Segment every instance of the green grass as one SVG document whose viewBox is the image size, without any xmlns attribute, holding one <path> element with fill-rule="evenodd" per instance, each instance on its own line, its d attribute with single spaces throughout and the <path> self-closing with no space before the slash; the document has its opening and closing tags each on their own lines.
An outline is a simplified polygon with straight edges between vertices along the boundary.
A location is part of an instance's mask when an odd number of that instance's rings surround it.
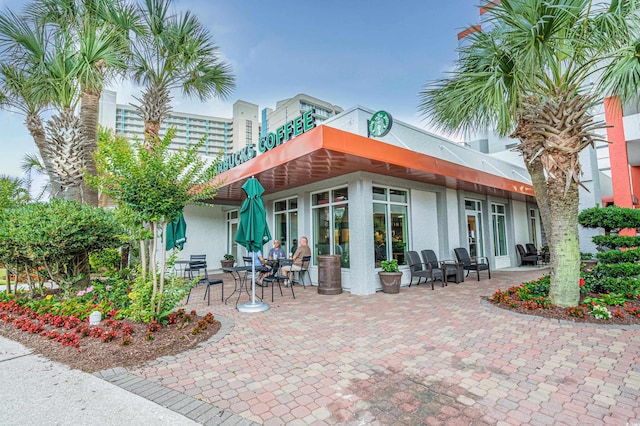
<svg viewBox="0 0 640 426">
<path fill-rule="evenodd" d="M 6 269 L 4 268 L 0 268 L 0 285 L 6 285 Z"/>
</svg>

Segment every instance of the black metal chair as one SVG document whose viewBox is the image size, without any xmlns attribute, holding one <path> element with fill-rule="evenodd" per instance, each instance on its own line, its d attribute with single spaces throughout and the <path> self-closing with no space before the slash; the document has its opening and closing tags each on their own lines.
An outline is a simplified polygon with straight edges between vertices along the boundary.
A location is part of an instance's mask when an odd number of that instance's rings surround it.
<svg viewBox="0 0 640 426">
<path fill-rule="evenodd" d="M 537 264 L 540 259 L 540 258 L 537 253 L 533 254 L 529 254 L 524 248 L 521 244 L 517 244 L 516 247 L 520 257 L 520 262 L 521 266 L 525 264 L 537 265 Z"/>
<path fill-rule="evenodd" d="M 432 282 L 432 291 L 434 288 L 434 281 L 438 275 L 433 273 L 437 272 L 436 271 L 432 269 L 430 264 L 425 265 L 422 261 L 417 251 L 407 251 L 406 255 L 409 266 L 410 274 L 410 282 L 409 287 L 411 286 L 414 278 L 417 277 L 418 281 L 415 285 L 419 285 L 422 278 L 425 278 L 426 283 L 430 278 Z M 440 275 L 441 279 L 441 273 L 439 269 L 437 271 Z"/>
<path fill-rule="evenodd" d="M 466 248 L 460 248 L 455 248 L 454 251 L 456 258 L 458 262 L 463 264 L 463 269 L 467 271 L 467 277 L 470 271 L 476 271 L 477 277 L 477 281 L 479 281 L 479 272 L 483 270 L 487 270 L 489 279 L 491 279 L 491 274 L 490 269 L 489 262 L 487 257 L 478 257 L 472 260 Z"/>
<path fill-rule="evenodd" d="M 282 297 L 283 295 L 281 284 L 288 279 L 288 275 L 281 274 L 281 267 L 285 265 L 289 265 L 293 262 L 289 259 L 284 259 L 273 265 L 271 273 L 265 276 L 262 280 L 266 285 L 271 284 L 272 294 L 272 302 L 274 302 L 274 292 L 275 284 L 277 283 Z M 293 285 L 288 286 L 291 288 L 293 298 L 295 299 L 295 295 Z"/>
<path fill-rule="evenodd" d="M 458 282 L 457 277 L 458 270 L 457 265 L 453 263 L 445 261 L 438 261 L 437 256 L 433 250 L 426 249 L 428 250 L 422 250 L 421 254 L 424 261 L 425 265 L 430 265 L 431 268 L 440 272 L 439 275 L 442 282 L 442 287 L 447 286 L 449 281 L 448 277 L 452 277 L 452 280 L 457 283 Z M 446 269 L 446 275 L 441 273 Z"/>
<path fill-rule="evenodd" d="M 301 283 L 306 290 L 305 278 L 304 280 L 305 275 L 305 273 L 308 278 L 311 286 L 312 283 L 310 274 L 308 269 L 310 264 L 311 256 L 303 256 L 302 260 L 301 269 L 300 271 L 292 271 L 298 273 L 298 280 L 297 282 Z"/>
<path fill-rule="evenodd" d="M 207 297 L 208 305 L 210 305 L 211 286 L 221 284 L 221 301 L 224 301 L 224 284 L 223 279 L 209 278 L 207 268 L 206 260 L 206 255 L 192 255 L 189 262 L 189 266 L 185 269 L 185 273 L 188 273 L 188 278 L 190 281 L 194 279 L 194 274 L 198 279 L 196 286 L 201 283 L 205 283 L 206 287 L 203 300 Z M 188 303 L 191 292 L 195 286 L 190 289 L 186 304 Z M 203 271 L 203 276 L 200 275 L 200 271 Z"/>
</svg>

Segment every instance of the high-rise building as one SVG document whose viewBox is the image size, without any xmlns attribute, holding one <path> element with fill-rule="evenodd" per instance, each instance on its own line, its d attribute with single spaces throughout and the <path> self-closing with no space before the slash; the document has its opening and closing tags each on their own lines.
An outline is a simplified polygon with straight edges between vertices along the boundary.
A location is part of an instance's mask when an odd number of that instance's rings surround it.
<svg viewBox="0 0 640 426">
<path fill-rule="evenodd" d="M 162 136 L 171 128 L 175 128 L 175 134 L 171 144 L 172 148 L 177 149 L 194 145 L 204 139 L 204 143 L 199 150 L 202 155 L 214 157 L 221 153 L 230 153 L 258 140 L 260 123 L 258 117 L 258 106 L 249 102 L 238 100 L 233 104 L 233 118 L 224 118 L 187 113 L 173 111 L 162 123 L 160 132 Z M 105 127 L 114 129 L 116 134 L 125 136 L 131 139 L 142 139 L 144 132 L 144 122 L 142 117 L 134 107 L 128 105 L 116 104 L 116 92 L 104 91 L 101 97 L 100 112 L 100 123 Z"/>
<path fill-rule="evenodd" d="M 314 111 L 313 114 L 316 124 L 320 124 L 327 119 L 343 112 L 343 108 L 305 94 L 299 94 L 291 98 L 277 101 L 275 110 L 268 108 L 264 109 L 262 115 L 262 135 L 264 136 L 267 131 L 272 131 L 280 126 L 302 114 L 309 110 Z"/>
</svg>

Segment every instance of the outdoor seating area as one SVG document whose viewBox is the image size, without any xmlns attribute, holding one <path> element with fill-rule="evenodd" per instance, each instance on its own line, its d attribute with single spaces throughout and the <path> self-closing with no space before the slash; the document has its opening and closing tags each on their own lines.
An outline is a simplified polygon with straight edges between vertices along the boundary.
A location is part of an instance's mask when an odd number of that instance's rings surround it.
<svg viewBox="0 0 640 426">
<path fill-rule="evenodd" d="M 470 271 L 475 271 L 477 276 L 477 281 L 481 280 L 480 279 L 480 271 L 488 271 L 488 278 L 491 279 L 491 272 L 488 257 L 479 257 L 471 258 L 466 248 L 455 248 L 454 251 L 457 261 L 462 264 L 463 269 L 467 272 L 467 276 Z"/>
<path fill-rule="evenodd" d="M 203 298 L 207 298 L 208 303 L 206 304 L 210 305 L 211 287 L 219 284 L 221 288 L 221 301 L 224 301 L 224 282 L 222 279 L 214 278 L 210 278 L 207 270 L 206 255 L 191 255 L 188 264 L 184 270 L 183 276 L 190 281 L 195 278 L 199 278 L 197 285 L 203 282 L 206 286 L 205 292 Z M 192 287 L 187 298 L 187 304 L 188 302 L 193 288 Z"/>
<path fill-rule="evenodd" d="M 418 279 L 416 285 L 419 285 L 423 277 L 425 282 L 431 282 L 432 291 L 435 289 L 435 281 L 440 280 L 443 287 L 447 286 L 449 281 L 457 283 L 464 281 L 461 271 L 462 264 L 458 261 L 451 260 L 439 261 L 436 254 L 433 250 L 426 249 L 421 251 L 422 258 L 417 251 L 406 251 L 406 257 L 409 265 L 410 277 L 409 288 L 413 283 L 414 278 Z"/>
</svg>

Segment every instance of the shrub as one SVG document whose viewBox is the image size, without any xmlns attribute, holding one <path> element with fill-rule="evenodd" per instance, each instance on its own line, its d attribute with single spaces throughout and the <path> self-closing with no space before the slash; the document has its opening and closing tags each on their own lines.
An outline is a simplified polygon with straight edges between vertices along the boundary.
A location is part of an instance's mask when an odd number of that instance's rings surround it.
<svg viewBox="0 0 640 426">
<path fill-rule="evenodd" d="M 597 257 L 600 263 L 622 263 L 624 262 L 635 263 L 640 261 L 640 249 L 632 249 L 624 251 L 615 250 L 604 252 L 597 253 Z"/>
<path fill-rule="evenodd" d="M 636 209 L 623 208 L 614 206 L 604 208 L 600 207 L 591 208 L 581 211 L 578 217 L 579 224 L 586 228 L 603 228 L 608 232 L 615 231 L 626 228 L 640 228 L 640 210 Z"/>
<path fill-rule="evenodd" d="M 592 237 L 592 241 L 598 246 L 612 248 L 610 249 L 625 248 L 640 247 L 640 236 L 628 236 L 608 235 L 606 236 L 596 236 Z"/>
<path fill-rule="evenodd" d="M 120 264 L 121 258 L 119 250 L 116 248 L 106 248 L 99 251 L 92 253 L 89 258 L 90 263 L 92 272 L 100 272 L 104 270 L 117 270 Z"/>
<path fill-rule="evenodd" d="M 43 267 L 49 278 L 61 287 L 67 296 L 74 284 L 83 277 L 83 262 L 86 253 L 109 247 L 117 247 L 119 243 L 118 237 L 123 230 L 110 211 L 65 200 L 54 199 L 47 203 L 34 203 L 16 208 L 4 210 L 0 218 L 0 263 L 25 265 L 32 270 Z"/>
</svg>

